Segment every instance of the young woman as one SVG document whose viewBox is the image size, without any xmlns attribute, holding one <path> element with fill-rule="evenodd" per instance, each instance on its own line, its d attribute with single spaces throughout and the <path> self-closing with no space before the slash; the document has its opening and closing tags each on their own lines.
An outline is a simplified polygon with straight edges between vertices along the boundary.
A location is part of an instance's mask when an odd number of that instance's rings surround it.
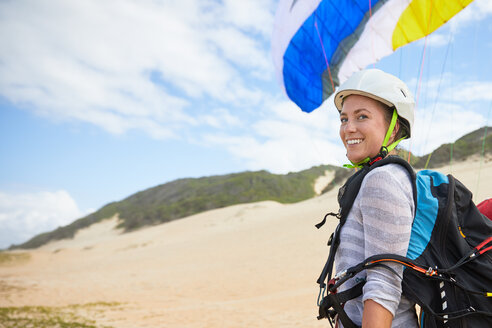
<svg viewBox="0 0 492 328">
<path fill-rule="evenodd" d="M 340 113 L 340 137 L 347 151 L 347 157 L 354 166 L 368 165 L 388 155 L 402 139 L 410 137 L 414 114 L 414 100 L 407 87 L 401 80 L 380 70 L 369 69 L 354 74 L 346 83 L 341 86 L 335 96 L 335 104 Z M 412 189 L 412 183 L 407 170 L 397 164 L 387 164 L 372 170 L 366 175 L 345 223 L 340 232 L 340 245 L 335 257 L 336 271 L 339 272 L 359 263 L 373 255 L 387 253 L 406 255 L 415 210 Z M 340 292 L 350 288 L 363 279 L 367 280 L 361 296 L 346 303 L 344 309 L 354 323 L 363 327 L 418 327 L 414 304 L 403 296 L 401 286 L 402 266 L 391 264 L 389 266 L 396 272 L 380 267 L 363 271 L 340 287 Z"/>
</svg>

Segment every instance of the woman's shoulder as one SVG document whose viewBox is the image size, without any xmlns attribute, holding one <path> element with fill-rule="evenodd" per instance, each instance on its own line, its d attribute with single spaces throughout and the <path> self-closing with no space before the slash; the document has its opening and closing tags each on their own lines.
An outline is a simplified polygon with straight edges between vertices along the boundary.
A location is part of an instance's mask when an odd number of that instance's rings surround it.
<svg viewBox="0 0 492 328">
<path fill-rule="evenodd" d="M 406 168 L 398 164 L 393 164 L 393 163 L 378 167 L 370 171 L 363 180 L 358 196 L 360 202 L 369 203 L 373 206 L 377 203 L 379 207 L 384 207 L 382 203 L 399 204 L 399 209 L 406 204 L 413 214 L 414 202 L 413 183 L 410 175 Z"/>
<path fill-rule="evenodd" d="M 380 166 L 370 171 L 365 177 L 362 183 L 361 188 L 366 187 L 383 188 L 392 189 L 402 189 L 405 191 L 411 191 L 412 187 L 412 182 L 411 177 L 408 171 L 404 166 L 394 163 L 390 163 L 385 165 Z"/>
<path fill-rule="evenodd" d="M 394 177 L 398 178 L 407 177 L 410 179 L 410 175 L 407 169 L 402 165 L 394 163 L 388 163 L 388 164 L 377 167 L 371 170 L 366 176 L 366 178 L 374 175 L 379 176 L 385 176 L 386 178 L 390 178 Z"/>
</svg>

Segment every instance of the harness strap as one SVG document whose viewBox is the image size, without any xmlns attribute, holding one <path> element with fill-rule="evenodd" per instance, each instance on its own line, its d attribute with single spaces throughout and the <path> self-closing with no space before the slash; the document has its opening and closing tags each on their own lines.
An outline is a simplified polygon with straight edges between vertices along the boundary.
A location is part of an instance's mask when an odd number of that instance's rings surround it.
<svg viewBox="0 0 492 328">
<path fill-rule="evenodd" d="M 425 313 L 429 313 L 434 318 L 441 321 L 453 320 L 463 318 L 469 316 L 483 315 L 484 316 L 492 317 L 492 313 L 478 310 L 478 311 L 471 306 L 469 306 L 460 310 L 455 311 L 441 312 L 443 313 L 433 311 L 431 307 L 427 303 L 423 302 L 421 298 L 419 298 L 417 294 L 411 286 L 404 280 L 402 280 L 402 286 L 404 286 L 406 291 L 410 294 L 409 296 L 423 309 Z"/>
<path fill-rule="evenodd" d="M 333 216 L 339 218 L 339 215 L 337 213 L 331 212 L 326 214 L 321 222 L 315 225 L 316 228 L 319 229 L 326 223 L 326 220 L 328 216 Z"/>
<path fill-rule="evenodd" d="M 338 314 L 338 318 L 342 323 L 344 327 L 349 328 L 359 328 L 348 316 L 344 310 L 343 307 L 346 302 L 359 296 L 362 295 L 363 287 L 366 281 L 361 281 L 351 288 L 342 292 L 338 293 L 334 292 L 330 292 L 327 296 L 324 297 L 319 307 L 319 313 L 318 320 L 325 318 L 336 320 L 334 315 Z"/>
<path fill-rule="evenodd" d="M 331 279 L 336 249 L 338 248 L 339 242 L 339 230 L 342 224 L 339 224 L 330 238 L 329 243 L 331 244 L 328 258 L 319 277 L 317 281 L 321 288 L 323 288 L 326 286 L 325 282 L 328 276 L 328 280 Z"/>
<path fill-rule="evenodd" d="M 459 260 L 456 264 L 445 270 L 441 270 L 446 272 L 448 271 L 452 271 L 461 266 L 473 260 L 477 257 L 491 250 L 492 250 L 492 236 L 486 239 L 478 245 L 466 255 Z"/>
</svg>

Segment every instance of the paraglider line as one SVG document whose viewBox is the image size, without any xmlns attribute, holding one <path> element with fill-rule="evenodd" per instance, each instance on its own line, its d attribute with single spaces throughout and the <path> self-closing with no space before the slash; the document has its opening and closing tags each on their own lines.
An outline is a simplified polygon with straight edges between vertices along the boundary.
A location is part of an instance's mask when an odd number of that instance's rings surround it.
<svg viewBox="0 0 492 328">
<path fill-rule="evenodd" d="M 431 116 L 429 127 L 427 131 L 427 135 L 426 135 L 424 148 L 424 150 L 427 145 L 427 142 L 429 138 L 429 134 L 431 129 L 431 125 L 433 121 L 435 111 L 438 100 L 439 94 L 440 96 L 441 85 L 447 60 L 453 34 L 450 31 L 450 33 L 447 46 L 442 68 L 436 96 Z M 434 151 L 431 151 L 428 156 L 424 169 L 427 169 L 429 163 L 432 155 Z"/>
<path fill-rule="evenodd" d="M 426 50 L 428 37 L 426 35 L 424 42 L 424 46 L 421 59 L 421 63 L 420 67 L 419 78 L 417 87 L 416 98 L 416 108 L 418 107 L 419 99 L 420 92 L 422 79 L 423 73 L 423 69 L 424 67 Z"/>
<path fill-rule="evenodd" d="M 423 71 L 425 60 L 425 56 L 427 44 L 427 36 L 425 36 L 424 45 L 421 58 L 421 61 L 419 73 L 419 77 L 417 85 L 416 95 L 415 106 L 415 110 L 417 110 L 419 102 L 419 97 L 421 86 L 422 81 Z M 410 139 L 410 143 L 409 147 L 408 156 L 407 162 L 410 163 L 411 153 L 412 139 Z"/>
<path fill-rule="evenodd" d="M 325 50 L 322 40 L 319 30 L 317 22 L 317 16 L 315 16 L 315 20 L 314 23 L 319 39 L 321 47 L 324 57 L 325 61 L 328 71 L 331 84 L 332 88 L 332 92 L 335 92 L 334 82 L 333 81 L 330 68 Z"/>
<path fill-rule="evenodd" d="M 424 45 L 422 53 L 421 60 L 419 75 L 419 79 L 418 81 L 416 95 L 415 108 L 417 111 L 419 102 L 419 97 L 421 86 L 422 81 L 423 71 L 425 60 L 426 51 L 429 32 L 430 28 L 432 13 L 432 0 L 429 7 L 429 17 L 427 25 L 427 29 L 426 34 L 424 40 Z M 408 158 L 407 160 L 410 164 L 411 152 L 411 144 L 412 140 L 410 140 L 410 144 L 408 154 Z"/>
<path fill-rule="evenodd" d="M 371 32 L 371 49 L 373 58 L 376 58 L 374 50 L 374 36 Z M 372 7 L 371 0 L 369 0 L 369 20 L 371 20 L 372 16 Z M 372 65 L 374 69 L 375 67 L 375 62 Z"/>
<path fill-rule="evenodd" d="M 425 56 L 426 52 L 428 37 L 430 33 L 432 16 L 432 9 L 433 5 L 432 0 L 431 0 L 429 6 L 429 11 L 428 16 L 429 16 L 427 24 L 427 28 L 424 41 L 423 54 L 422 54 L 420 71 L 419 78 L 419 82 L 418 86 L 419 90 L 417 91 L 420 91 L 420 84 L 423 73 L 423 69 L 425 60 Z M 419 95 L 417 93 L 417 104 Z"/>
</svg>

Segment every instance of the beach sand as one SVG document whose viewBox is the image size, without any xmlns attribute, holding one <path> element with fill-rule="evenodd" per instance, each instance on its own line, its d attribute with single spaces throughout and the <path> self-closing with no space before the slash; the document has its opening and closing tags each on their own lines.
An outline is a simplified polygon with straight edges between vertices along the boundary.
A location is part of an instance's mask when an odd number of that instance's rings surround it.
<svg viewBox="0 0 492 328">
<path fill-rule="evenodd" d="M 265 327 L 328 327 L 327 321 L 316 321 L 318 288 L 316 282 L 328 254 L 327 239 L 337 223 L 333 218 L 319 231 L 314 226 L 328 212 L 337 210 L 336 190 L 299 203 L 285 205 L 270 201 L 232 206 L 203 213 L 183 219 L 125 234 L 115 228 L 118 218 L 111 218 L 80 231 L 73 239 L 54 242 L 35 250 L 0 253 L 0 307 L 17 314 L 0 317 L 0 327 L 15 327 L 7 318 L 24 318 L 27 326 L 42 326 L 41 321 L 31 321 L 51 316 L 70 322 L 83 322 L 89 327 Z M 451 172 L 475 194 L 475 203 L 492 196 L 490 187 L 492 180 L 492 161 L 474 159 L 439 169 L 443 173 Z"/>
</svg>

